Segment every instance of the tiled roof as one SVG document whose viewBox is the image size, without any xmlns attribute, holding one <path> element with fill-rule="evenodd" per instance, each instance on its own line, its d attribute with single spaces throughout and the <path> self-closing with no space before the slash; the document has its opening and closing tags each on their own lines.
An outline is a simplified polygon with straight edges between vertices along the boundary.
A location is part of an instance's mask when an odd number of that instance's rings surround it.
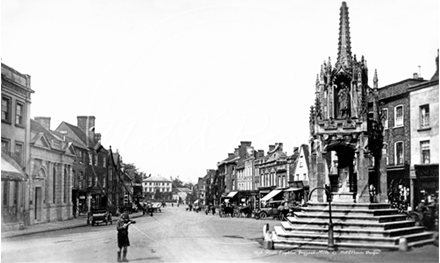
<svg viewBox="0 0 440 263">
<path fill-rule="evenodd" d="M 388 85 L 384 87 L 378 89 L 379 95 L 379 100 L 380 100 L 404 94 L 408 92 L 408 88 L 413 85 L 426 81 L 427 80 L 420 79 L 416 79 L 412 78 L 410 79 L 402 80 L 402 81 Z"/>
<path fill-rule="evenodd" d="M 43 133 L 49 141 L 50 140 L 55 140 L 60 141 L 59 139 L 54 136 L 38 122 L 32 119 L 31 120 L 31 131 L 33 131 L 39 133 Z"/>
<path fill-rule="evenodd" d="M 150 177 L 142 180 L 145 181 L 154 181 L 167 182 L 171 182 L 171 180 L 164 178 L 166 177 L 160 176 L 152 176 Z"/>
<path fill-rule="evenodd" d="M 87 138 L 87 136 L 85 132 L 81 130 L 78 126 L 75 126 L 66 122 L 63 122 L 65 125 L 69 127 L 72 131 L 73 132 L 79 137 L 84 144 L 90 146 L 88 147 L 93 147 L 95 146 L 95 142 L 91 138 Z"/>
</svg>

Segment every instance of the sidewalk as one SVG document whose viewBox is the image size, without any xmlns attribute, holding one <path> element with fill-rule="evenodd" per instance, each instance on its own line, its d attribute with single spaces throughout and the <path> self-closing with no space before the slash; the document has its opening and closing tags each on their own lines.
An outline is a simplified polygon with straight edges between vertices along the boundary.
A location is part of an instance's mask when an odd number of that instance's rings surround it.
<svg viewBox="0 0 440 263">
<path fill-rule="evenodd" d="M 76 218 L 63 221 L 58 221 L 39 224 L 28 226 L 22 230 L 3 232 L 1 234 L 1 238 L 3 239 L 34 234 L 38 233 L 42 233 L 60 230 L 76 228 L 89 226 L 86 221 L 87 217 L 86 215 L 81 215 Z M 143 216 L 143 212 L 138 212 L 130 214 L 130 218 L 137 218 Z M 120 217 L 112 216 L 112 222 L 116 222 Z"/>
</svg>

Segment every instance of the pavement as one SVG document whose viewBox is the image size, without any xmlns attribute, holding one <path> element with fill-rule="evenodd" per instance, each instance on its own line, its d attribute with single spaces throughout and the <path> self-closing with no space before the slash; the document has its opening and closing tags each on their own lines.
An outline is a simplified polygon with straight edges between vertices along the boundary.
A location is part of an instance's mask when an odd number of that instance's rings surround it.
<svg viewBox="0 0 440 263">
<path fill-rule="evenodd" d="M 54 231 L 82 227 L 86 227 L 91 225 L 87 225 L 87 215 L 82 215 L 75 218 L 67 220 L 51 222 L 32 225 L 30 226 L 26 226 L 25 229 L 13 231 L 1 232 L 1 238 L 3 239 L 29 235 Z M 130 218 L 136 218 L 144 216 L 142 211 L 130 214 Z M 112 222 L 115 222 L 120 218 L 116 216 L 112 216 Z"/>
</svg>

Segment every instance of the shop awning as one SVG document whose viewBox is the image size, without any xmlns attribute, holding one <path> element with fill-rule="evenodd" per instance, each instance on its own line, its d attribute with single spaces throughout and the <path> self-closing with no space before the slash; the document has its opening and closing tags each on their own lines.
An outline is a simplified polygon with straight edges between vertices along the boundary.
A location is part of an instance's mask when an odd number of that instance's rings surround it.
<svg viewBox="0 0 440 263">
<path fill-rule="evenodd" d="M 26 180 L 26 176 L 24 173 L 15 162 L 15 161 L 2 154 L 1 163 L 1 179 L 4 180 L 20 181 L 24 181 Z"/>
<path fill-rule="evenodd" d="M 231 192 L 226 196 L 231 198 L 234 197 L 238 192 L 237 191 L 233 191 Z"/>
<path fill-rule="evenodd" d="M 264 201 L 267 201 L 274 197 L 278 194 L 284 190 L 280 190 L 274 189 L 276 190 L 273 190 L 268 194 L 261 199 L 262 203 Z"/>
</svg>

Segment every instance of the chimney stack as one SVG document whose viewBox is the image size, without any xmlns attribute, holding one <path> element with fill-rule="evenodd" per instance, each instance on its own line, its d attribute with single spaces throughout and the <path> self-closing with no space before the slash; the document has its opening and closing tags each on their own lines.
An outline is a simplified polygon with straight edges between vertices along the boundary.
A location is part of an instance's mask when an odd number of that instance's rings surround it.
<svg viewBox="0 0 440 263">
<path fill-rule="evenodd" d="M 86 134 L 88 138 L 93 140 L 95 138 L 94 133 L 95 135 L 95 117 L 93 116 L 78 116 L 77 119 L 77 126 Z"/>
<path fill-rule="evenodd" d="M 46 130 L 50 130 L 50 126 L 51 118 L 49 117 L 35 117 L 34 119 L 43 126 Z"/>
<path fill-rule="evenodd" d="M 283 143 L 277 143 L 279 151 L 283 151 Z"/>
<path fill-rule="evenodd" d="M 276 147 L 273 145 L 269 145 L 269 152 L 274 151 L 272 150 Z"/>
<path fill-rule="evenodd" d="M 264 150 L 258 150 L 258 153 L 257 158 L 261 158 L 264 157 Z"/>
</svg>

